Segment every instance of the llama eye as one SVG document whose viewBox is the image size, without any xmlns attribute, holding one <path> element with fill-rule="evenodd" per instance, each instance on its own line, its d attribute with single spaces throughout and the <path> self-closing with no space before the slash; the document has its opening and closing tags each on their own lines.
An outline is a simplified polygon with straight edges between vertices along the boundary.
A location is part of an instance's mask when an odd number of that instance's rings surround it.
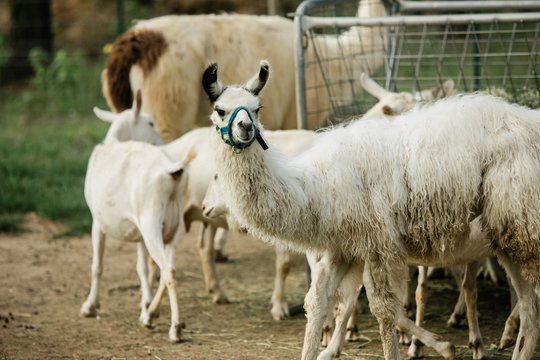
<svg viewBox="0 0 540 360">
<path fill-rule="evenodd" d="M 225 115 L 225 111 L 221 109 L 216 109 L 217 114 L 221 117 L 224 117 Z"/>
<path fill-rule="evenodd" d="M 152 122 L 149 123 L 150 127 L 154 128 L 152 127 L 154 127 L 154 123 Z"/>
<path fill-rule="evenodd" d="M 260 110 L 263 106 L 262 105 L 260 106 L 256 109 L 254 111 L 255 114 L 258 115 Z"/>
</svg>

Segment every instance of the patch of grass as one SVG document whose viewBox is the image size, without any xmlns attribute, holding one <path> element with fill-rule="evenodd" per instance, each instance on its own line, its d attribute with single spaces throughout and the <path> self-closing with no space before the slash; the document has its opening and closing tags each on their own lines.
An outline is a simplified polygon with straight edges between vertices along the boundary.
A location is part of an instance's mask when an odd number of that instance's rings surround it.
<svg viewBox="0 0 540 360">
<path fill-rule="evenodd" d="M 95 105 L 105 108 L 105 102 L 100 92 L 99 75 L 103 65 L 99 63 L 90 63 L 76 55 L 70 59 L 65 53 L 59 56 L 48 66 L 41 60 L 36 62 L 36 66 L 41 67 L 29 86 L 15 92 L 10 89 L 2 89 L 0 96 L 3 101 L 0 105 L 0 125 L 2 129 L 0 133 L 0 232 L 21 231 L 21 223 L 25 213 L 35 212 L 40 216 L 67 224 L 68 230 L 64 235 L 78 235 L 89 231 L 91 226 L 91 217 L 84 198 L 84 180 L 88 159 L 94 146 L 102 140 L 108 125 L 96 119 L 90 108 Z"/>
</svg>

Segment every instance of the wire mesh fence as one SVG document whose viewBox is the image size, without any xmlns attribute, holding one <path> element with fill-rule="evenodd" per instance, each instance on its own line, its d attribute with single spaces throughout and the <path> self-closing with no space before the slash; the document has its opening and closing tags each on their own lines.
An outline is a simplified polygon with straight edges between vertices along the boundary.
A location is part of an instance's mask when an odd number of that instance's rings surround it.
<svg viewBox="0 0 540 360">
<path fill-rule="evenodd" d="M 421 96 L 421 90 L 442 88 L 443 82 L 452 79 L 458 92 L 485 91 L 533 107 L 540 107 L 539 92 L 540 13 L 529 9 L 540 10 L 540 2 L 494 2 L 462 1 L 458 2 L 414 1 L 403 1 L 384 4 L 387 15 L 372 17 L 353 17 L 357 2 L 330 3 L 316 0 L 304 3 L 298 10 L 295 18 L 296 26 L 297 86 L 299 121 L 302 127 L 317 127 L 362 114 L 377 101 L 360 87 L 360 72 L 367 72 L 379 84 L 392 91 L 407 91 Z M 358 41 L 343 41 L 343 35 L 355 33 Z M 464 13 L 455 13 L 457 7 Z"/>
</svg>

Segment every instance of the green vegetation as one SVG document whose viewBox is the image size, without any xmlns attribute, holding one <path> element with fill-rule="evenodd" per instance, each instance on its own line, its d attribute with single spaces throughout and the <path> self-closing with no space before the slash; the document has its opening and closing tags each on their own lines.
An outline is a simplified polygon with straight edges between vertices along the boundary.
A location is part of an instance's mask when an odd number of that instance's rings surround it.
<svg viewBox="0 0 540 360">
<path fill-rule="evenodd" d="M 107 125 L 97 120 L 92 113 L 92 106 L 106 107 L 100 91 L 100 74 L 102 62 L 90 63 L 81 56 L 58 51 L 51 62 L 38 49 L 32 52 L 32 63 L 37 74 L 23 90 L 2 89 L 0 108 L 1 116 L 0 149 L 0 232 L 22 231 L 21 224 L 25 213 L 32 212 L 49 219 L 65 223 L 69 227 L 65 235 L 76 235 L 90 231 L 91 217 L 83 197 L 84 179 L 88 159 L 93 148 L 105 135 Z"/>
</svg>

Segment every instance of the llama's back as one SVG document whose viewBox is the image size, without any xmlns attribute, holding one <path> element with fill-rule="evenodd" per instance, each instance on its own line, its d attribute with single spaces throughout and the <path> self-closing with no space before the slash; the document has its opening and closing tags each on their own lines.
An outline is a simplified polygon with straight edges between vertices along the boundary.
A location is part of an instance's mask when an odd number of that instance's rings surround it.
<svg viewBox="0 0 540 360">
<path fill-rule="evenodd" d="M 468 95 L 445 100 L 392 119 L 359 120 L 346 127 L 336 129 L 320 136 L 317 143 L 309 154 L 301 156 L 303 162 L 308 162 L 324 176 L 326 189 L 317 191 L 333 194 L 320 209 L 337 222 L 350 222 L 350 214 L 356 214 L 362 221 L 356 224 L 361 227 L 367 224 L 391 230 L 382 236 L 404 236 L 416 250 L 437 253 L 453 250 L 455 237 L 465 230 L 473 216 L 482 213 L 489 226 L 497 230 L 497 236 L 508 230 L 508 224 L 529 223 L 533 229 L 540 229 L 540 214 L 537 208 L 540 200 L 540 112 L 511 105 L 499 99 L 483 95 Z M 539 248 L 538 235 L 532 234 L 528 241 Z"/>
</svg>

